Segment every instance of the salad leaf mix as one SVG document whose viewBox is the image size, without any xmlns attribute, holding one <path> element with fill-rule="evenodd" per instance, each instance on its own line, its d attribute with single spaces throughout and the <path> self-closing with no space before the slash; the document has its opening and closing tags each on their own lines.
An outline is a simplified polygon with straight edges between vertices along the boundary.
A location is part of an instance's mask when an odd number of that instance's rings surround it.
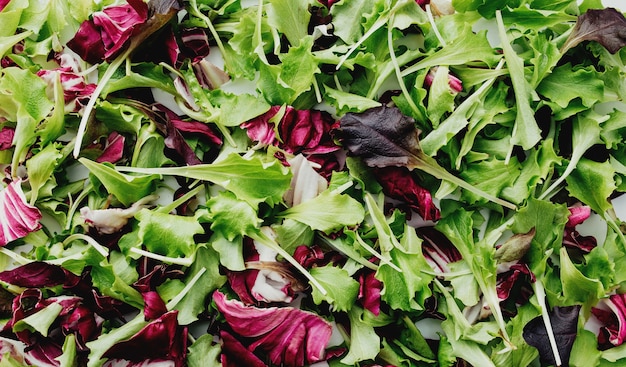
<svg viewBox="0 0 626 367">
<path fill-rule="evenodd" d="M 621 366 L 626 360 L 626 230 L 613 205 L 626 188 L 626 17 L 598 1 L 364 0 L 107 0 L 55 1 L 0 0 L 0 155 L 0 366 L 397 366 Z"/>
</svg>

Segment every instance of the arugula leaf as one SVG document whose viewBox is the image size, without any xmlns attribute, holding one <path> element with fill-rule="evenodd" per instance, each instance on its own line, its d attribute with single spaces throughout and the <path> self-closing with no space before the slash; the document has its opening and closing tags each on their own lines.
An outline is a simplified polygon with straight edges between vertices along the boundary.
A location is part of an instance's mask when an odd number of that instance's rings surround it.
<svg viewBox="0 0 626 367">
<path fill-rule="evenodd" d="M 193 166 L 181 167 L 149 168 L 127 167 L 115 167 L 121 171 L 151 174 L 173 175 L 208 181 L 219 185 L 234 193 L 240 199 L 246 201 L 251 205 L 255 206 L 262 202 L 272 205 L 281 201 L 283 193 L 289 188 L 290 180 L 290 175 L 288 170 L 276 161 L 268 163 L 257 157 L 247 159 L 234 152 L 219 161 L 211 164 L 201 164 Z"/>
<path fill-rule="evenodd" d="M 541 133 L 534 116 L 534 112 L 530 104 L 533 91 L 525 77 L 524 70 L 524 60 L 516 53 L 511 45 L 504 26 L 501 12 L 496 10 L 496 18 L 498 27 L 499 35 L 502 41 L 502 46 L 513 88 L 515 92 L 516 110 L 516 115 L 515 124 L 511 138 L 511 145 L 519 145 L 526 149 L 532 148 L 541 138 Z"/>
<path fill-rule="evenodd" d="M 154 192 L 157 182 L 160 178 L 157 174 L 153 174 L 138 176 L 132 176 L 123 174 L 116 171 L 110 164 L 94 162 L 85 158 L 80 158 L 79 162 L 86 167 L 93 176 L 104 185 L 108 192 L 112 194 L 123 204 L 127 206 Z"/>
<path fill-rule="evenodd" d="M 381 292 L 381 299 L 385 301 L 392 308 L 406 311 L 419 310 L 423 310 L 425 301 L 432 293 L 428 285 L 432 282 L 433 276 L 423 272 L 420 270 L 430 268 L 422 254 L 421 241 L 412 227 L 406 226 L 401 240 L 400 247 L 394 248 L 389 251 L 391 260 L 401 271 L 401 273 L 386 263 L 381 264 L 376 272 L 376 276 L 383 284 L 383 289 Z"/>
<path fill-rule="evenodd" d="M 444 217 L 437 223 L 436 228 L 448 237 L 448 238 L 460 252 L 463 258 L 468 264 L 475 278 L 478 283 L 487 303 L 491 309 L 498 324 L 505 343 L 510 343 L 502 313 L 499 304 L 499 299 L 496 290 L 496 273 L 495 248 L 484 239 L 476 243 L 473 236 L 473 221 L 470 213 L 463 210 L 457 210 Z"/>
<path fill-rule="evenodd" d="M 38 153 L 26 161 L 26 167 L 29 174 L 29 180 L 31 187 L 31 193 L 30 202 L 32 206 L 37 199 L 40 191 L 50 179 L 63 156 L 60 144 L 53 143 L 48 145 Z"/>
</svg>

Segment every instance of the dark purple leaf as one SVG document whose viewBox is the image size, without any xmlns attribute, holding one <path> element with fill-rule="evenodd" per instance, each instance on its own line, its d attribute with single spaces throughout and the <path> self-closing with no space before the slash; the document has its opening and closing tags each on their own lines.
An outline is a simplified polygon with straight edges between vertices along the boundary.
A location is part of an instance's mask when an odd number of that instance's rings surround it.
<svg viewBox="0 0 626 367">
<path fill-rule="evenodd" d="M 84 352 L 89 350 L 84 343 L 95 339 L 101 333 L 101 322 L 99 322 L 92 310 L 82 304 L 78 304 L 76 307 L 66 310 L 61 314 L 61 318 L 60 325 L 65 335 L 70 334 L 74 334 L 76 337 L 76 343 L 79 350 Z"/>
<path fill-rule="evenodd" d="M 106 351 L 103 356 L 106 358 L 127 360 L 137 362 L 156 359 L 162 359 L 175 361 L 176 367 L 180 367 L 184 366 L 187 347 L 186 343 L 187 339 L 187 328 L 178 325 L 177 316 L 177 311 L 171 311 L 166 313 L 159 318 L 151 322 L 129 339 L 124 341 L 119 342 Z"/>
<path fill-rule="evenodd" d="M 278 307 L 260 308 L 248 306 L 237 300 L 227 300 L 223 293 L 216 291 L 212 296 L 218 310 L 222 313 L 228 324 L 236 334 L 251 341 L 248 348 L 253 351 L 259 350 L 267 353 L 272 363 L 289 367 L 296 367 L 317 362 L 324 358 L 326 346 L 332 333 L 332 327 L 328 322 L 316 314 L 291 307 Z"/>
<path fill-rule="evenodd" d="M 608 8 L 604 9 L 589 9 L 586 13 L 579 16 L 575 26 L 565 43 L 561 49 L 561 53 L 565 53 L 566 51 L 584 41 L 594 41 L 598 42 L 612 54 L 617 53 L 622 47 L 626 45 L 626 19 L 623 14 L 614 8 Z"/>
<path fill-rule="evenodd" d="M 249 350 L 238 340 L 229 333 L 224 330 L 220 331 L 221 344 L 222 348 L 221 363 L 223 367 L 239 367 L 243 366 L 252 367 L 267 367 L 266 364 Z"/>
<path fill-rule="evenodd" d="M 451 174 L 438 164 L 436 160 L 422 152 L 418 140 L 419 131 L 415 125 L 415 120 L 403 114 L 398 108 L 383 105 L 360 113 L 347 113 L 340 120 L 340 127 L 338 131 L 343 145 L 354 155 L 361 157 L 368 166 L 373 167 L 404 166 L 410 170 L 419 169 L 439 179 L 448 181 L 469 191 L 480 197 L 511 209 L 516 209 L 516 206 L 481 190 Z"/>
<path fill-rule="evenodd" d="M 601 325 L 598 336 L 598 345 L 599 349 L 604 350 L 623 344 L 626 339 L 626 294 L 615 294 L 606 299 L 601 300 L 596 307 L 592 307 L 591 312 L 597 318 Z"/>
<path fill-rule="evenodd" d="M 134 288 L 143 293 L 156 290 L 156 286 L 157 287 L 162 284 L 169 279 L 179 279 L 184 276 L 184 272 L 181 270 L 165 264 L 157 264 L 145 275 L 132 284 Z"/>
<path fill-rule="evenodd" d="M 509 265 L 504 265 L 499 265 L 496 283 L 496 288 L 501 308 L 508 316 L 512 317 L 517 314 L 517 306 L 524 304 L 529 300 L 533 293 L 531 284 L 536 280 L 535 276 L 531 271 L 527 264 L 517 262 Z M 505 269 L 501 269 L 502 266 L 505 266 Z"/>
<path fill-rule="evenodd" d="M 561 358 L 563 367 L 568 365 L 571 349 L 576 338 L 580 305 L 575 306 L 561 307 L 554 307 L 552 311 L 549 315 L 559 354 Z M 538 349 L 541 361 L 546 365 L 555 365 L 556 363 L 545 325 L 541 316 L 538 316 L 526 324 L 523 330 L 523 339 L 530 345 Z"/>
<path fill-rule="evenodd" d="M 65 283 L 68 277 L 76 277 L 76 276 L 68 272 L 58 265 L 54 265 L 43 262 L 32 262 L 10 270 L 0 272 L 0 281 L 2 281 L 16 286 L 30 288 L 40 288 L 56 286 Z"/>
<path fill-rule="evenodd" d="M 385 194 L 391 198 L 405 202 L 410 208 L 414 210 L 425 220 L 437 221 L 440 217 L 440 212 L 433 202 L 431 194 L 428 190 L 419 185 L 417 177 L 404 167 L 389 166 L 391 167 L 376 168 L 374 171 L 376 178 L 381 185 Z"/>
</svg>

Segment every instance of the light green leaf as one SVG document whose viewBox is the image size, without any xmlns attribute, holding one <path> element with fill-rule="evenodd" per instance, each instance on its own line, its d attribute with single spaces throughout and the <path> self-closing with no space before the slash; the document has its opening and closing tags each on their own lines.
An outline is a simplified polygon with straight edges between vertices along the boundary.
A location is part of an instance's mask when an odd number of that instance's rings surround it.
<svg viewBox="0 0 626 367">
<path fill-rule="evenodd" d="M 120 341 L 129 339 L 149 323 L 144 318 L 143 313 L 139 313 L 135 318 L 119 327 L 113 329 L 107 333 L 103 333 L 101 336 L 94 340 L 86 343 L 90 351 L 88 357 L 87 367 L 100 367 L 104 363 L 103 356 L 107 350 Z"/>
<path fill-rule="evenodd" d="M 358 306 L 354 306 L 349 310 L 348 315 L 350 322 L 350 341 L 348 354 L 341 359 L 341 363 L 349 365 L 353 365 L 361 361 L 375 358 L 380 350 L 380 338 L 376 333 L 373 327 L 362 320 L 364 310 Z"/>
<path fill-rule="evenodd" d="M 77 349 L 76 344 L 76 339 L 74 334 L 70 334 L 65 337 L 62 349 L 63 353 L 55 359 L 59 362 L 60 367 L 77 367 L 78 365 L 76 350 Z"/>
<path fill-rule="evenodd" d="M 566 180 L 567 184 L 567 189 L 570 194 L 591 207 L 593 211 L 602 215 L 613 206 L 608 199 L 616 188 L 615 179 L 615 171 L 608 161 L 601 163 L 582 158 L 578 163 L 576 168 Z"/>
<path fill-rule="evenodd" d="M 41 151 L 26 161 L 26 166 L 31 187 L 31 192 L 30 203 L 33 204 L 37 199 L 40 190 L 51 178 L 60 160 L 63 156 L 61 150 L 62 148 L 60 144 L 49 144 Z"/>
<path fill-rule="evenodd" d="M 192 166 L 157 168 L 116 167 L 122 171 L 152 174 L 174 175 L 213 182 L 232 192 L 239 198 L 255 206 L 262 202 L 266 202 L 271 205 L 280 202 L 284 193 L 289 187 L 291 178 L 289 170 L 281 165 L 277 160 L 267 163 L 256 157 L 246 159 L 237 154 L 233 153 L 218 162 L 210 164 L 201 164 Z"/>
<path fill-rule="evenodd" d="M 269 24 L 285 35 L 289 41 L 293 46 L 298 47 L 301 41 L 308 36 L 308 30 L 307 28 L 311 14 L 308 9 L 308 5 L 306 1 L 281 0 L 270 0 L 267 12 L 268 20 Z"/>
<path fill-rule="evenodd" d="M 188 348 L 189 350 L 186 361 L 189 367 L 221 367 L 220 355 L 222 351 L 221 346 L 213 341 L 214 337 L 210 334 L 204 334 L 195 340 L 192 345 Z"/>
<path fill-rule="evenodd" d="M 604 82 L 598 77 L 598 73 L 592 67 L 580 68 L 574 69 L 570 62 L 564 65 L 556 67 L 537 87 L 537 92 L 541 94 L 562 108 L 566 108 L 573 99 L 580 98 L 584 106 L 589 107 L 593 106 L 595 103 L 604 99 Z"/>
<path fill-rule="evenodd" d="M 240 236 L 244 236 L 249 233 L 255 232 L 259 227 L 262 221 L 258 217 L 256 211 L 248 202 L 237 199 L 232 192 L 221 192 L 207 201 L 208 214 L 204 215 L 202 219 L 206 219 L 211 222 L 211 230 L 221 233 L 224 238 L 231 241 Z"/>
<path fill-rule="evenodd" d="M 226 277 L 220 273 L 219 260 L 218 252 L 207 246 L 199 246 L 195 255 L 195 259 L 193 264 L 187 273 L 184 283 L 187 284 L 201 271 L 203 272 L 193 286 L 193 290 L 187 293 L 177 304 L 174 308 L 179 311 L 178 316 L 178 322 L 182 325 L 187 325 L 198 320 L 198 315 L 204 311 L 208 302 L 209 295 L 215 290 L 223 285 L 226 281 Z"/>
<path fill-rule="evenodd" d="M 341 229 L 346 226 L 353 226 L 363 221 L 365 213 L 362 205 L 357 201 L 348 195 L 342 194 L 329 190 L 326 190 L 314 198 L 303 202 L 280 213 L 279 216 L 296 220 L 309 225 L 312 229 L 327 233 L 331 233 Z"/>
<path fill-rule="evenodd" d="M 606 291 L 602 283 L 597 279 L 586 277 L 574 264 L 570 258 L 565 247 L 562 247 L 560 251 L 560 261 L 561 267 L 560 276 L 563 286 L 563 294 L 566 304 L 594 304 L 599 299 L 603 297 Z"/>
<path fill-rule="evenodd" d="M 143 209 L 134 216 L 139 222 L 139 238 L 148 251 L 158 254 L 170 257 L 192 257 L 195 251 L 196 245 L 194 240 L 194 236 L 205 231 L 198 221 L 198 217 L 187 217 L 152 211 L 147 209 Z"/>
<path fill-rule="evenodd" d="M 64 308 L 58 303 L 54 302 L 43 308 L 35 313 L 16 322 L 13 326 L 13 332 L 19 332 L 25 330 L 32 330 L 38 332 L 45 337 L 48 336 L 49 329 Z"/>
<path fill-rule="evenodd" d="M 324 87 L 326 97 L 332 105 L 336 107 L 339 114 L 342 115 L 348 112 L 363 112 L 371 108 L 377 107 L 381 105 L 380 103 L 372 99 L 355 94 L 335 89 L 328 86 Z"/>
<path fill-rule="evenodd" d="M 353 307 L 359 292 L 359 282 L 354 279 L 344 270 L 336 266 L 330 264 L 322 267 L 315 267 L 311 268 L 310 273 L 327 291 L 327 295 L 323 295 L 315 288 L 313 288 L 312 296 L 315 303 L 319 304 L 323 301 L 327 302 L 332 306 L 334 310 L 342 312 L 347 312 Z"/>
<path fill-rule="evenodd" d="M 570 367 L 593 367 L 598 366 L 602 355 L 602 351 L 598 350 L 597 341 L 597 337 L 592 331 L 582 329 L 578 331 L 577 335 L 572 347 L 569 362 Z"/>
<path fill-rule="evenodd" d="M 541 133 L 534 116 L 534 112 L 530 104 L 532 97 L 533 90 L 525 77 L 524 70 L 524 59 L 516 53 L 512 47 L 502 20 L 501 11 L 497 11 L 496 16 L 499 34 L 511 81 L 515 92 L 516 108 L 516 115 L 515 124 L 510 142 L 515 145 L 519 145 L 527 150 L 533 147 L 541 138 Z"/>
<path fill-rule="evenodd" d="M 113 194 L 122 204 L 128 206 L 144 197 L 149 195 L 154 192 L 157 183 L 160 179 L 159 173 L 139 176 L 126 175 L 116 171 L 113 167 L 105 163 L 97 163 L 82 157 L 77 160 L 86 167 L 92 175 L 102 183 L 109 193 Z"/>
</svg>

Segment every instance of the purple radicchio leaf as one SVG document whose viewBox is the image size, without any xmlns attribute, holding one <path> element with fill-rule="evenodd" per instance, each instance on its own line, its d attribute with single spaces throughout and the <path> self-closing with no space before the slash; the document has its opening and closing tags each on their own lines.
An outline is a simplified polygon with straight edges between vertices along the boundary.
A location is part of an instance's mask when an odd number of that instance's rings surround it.
<svg viewBox="0 0 626 367">
<path fill-rule="evenodd" d="M 176 367 L 180 367 L 184 366 L 187 347 L 186 343 L 187 337 L 187 328 L 179 326 L 177 319 L 177 311 L 173 310 L 164 314 L 159 318 L 151 322 L 129 339 L 124 341 L 118 342 L 106 351 L 103 356 L 110 359 L 119 359 L 140 362 L 148 360 L 169 360 L 174 361 Z M 146 348 L 149 344 L 150 348 Z"/>
<path fill-rule="evenodd" d="M 0 130 L 0 151 L 9 149 L 12 145 L 15 132 L 15 129 L 6 126 L 1 129 Z"/>
<path fill-rule="evenodd" d="M 106 162 L 111 163 L 115 163 L 123 158 L 125 140 L 124 136 L 116 132 L 112 132 L 107 138 L 105 145 L 100 156 L 96 158 L 96 162 L 101 163 Z"/>
<path fill-rule="evenodd" d="M 167 307 L 165 303 L 159 294 L 155 291 L 150 291 L 141 294 L 144 301 L 144 316 L 146 320 L 152 320 L 157 319 L 166 313 L 167 313 Z"/>
<path fill-rule="evenodd" d="M 599 43 L 613 54 L 617 53 L 622 47 L 626 45 L 626 19 L 623 14 L 614 8 L 608 8 L 604 9 L 589 9 L 586 13 L 579 16 L 577 22 L 565 43 L 561 48 L 562 55 L 568 50 L 584 41 L 595 41 Z"/>
<path fill-rule="evenodd" d="M 2 11 L 8 4 L 11 0 L 0 0 L 0 11 Z"/>
<path fill-rule="evenodd" d="M 410 170 L 419 169 L 439 179 L 448 181 L 490 201 L 511 209 L 516 209 L 515 205 L 487 193 L 453 175 L 440 166 L 435 159 L 427 155 L 421 150 L 418 138 L 419 132 L 415 125 L 415 120 L 403 114 L 398 108 L 383 105 L 360 113 L 347 113 L 340 120 L 339 134 L 343 144 L 353 155 L 361 157 L 368 166 L 373 167 L 404 166 Z"/>
<path fill-rule="evenodd" d="M 225 367 L 238 367 L 242 366 L 253 367 L 267 367 L 265 363 L 244 346 L 242 343 L 229 333 L 221 329 L 220 335 L 222 351 L 221 358 L 221 364 Z"/>
<path fill-rule="evenodd" d="M 265 113 L 242 124 L 241 128 L 245 128 L 250 139 L 264 145 L 272 145 L 277 146 L 292 154 L 302 153 L 306 155 L 330 153 L 340 149 L 335 143 L 330 134 L 331 130 L 335 127 L 335 120 L 327 112 L 315 110 L 298 110 L 288 105 L 279 120 L 277 128 L 273 121 L 282 110 L 281 106 L 273 106 Z"/>
<path fill-rule="evenodd" d="M 218 310 L 222 313 L 228 324 L 235 333 L 251 342 L 247 349 L 254 351 L 258 350 L 266 352 L 273 364 L 291 367 L 295 367 L 314 363 L 323 359 L 325 355 L 325 349 L 332 333 L 332 327 L 328 322 L 316 314 L 290 307 L 278 307 L 260 308 L 248 306 L 237 300 L 227 300 L 223 293 L 216 291 L 212 296 Z"/>
<path fill-rule="evenodd" d="M 600 350 L 605 350 L 623 344 L 626 339 L 626 294 L 615 294 L 606 299 L 601 300 L 596 307 L 591 308 L 592 314 L 597 318 L 601 325 L 598 336 L 598 346 Z"/>
<path fill-rule="evenodd" d="M 368 271 L 361 273 L 358 278 L 360 285 L 359 291 L 357 299 L 363 307 L 377 316 L 380 314 L 381 294 L 383 286 L 382 282 L 375 277 L 375 272 L 368 270 Z"/>
<path fill-rule="evenodd" d="M 43 262 L 34 261 L 17 267 L 13 269 L 0 272 L 0 281 L 2 281 L 16 286 L 28 288 L 38 288 L 51 287 L 63 284 L 72 284 L 77 276 L 58 265 L 50 264 Z"/>
<path fill-rule="evenodd" d="M 459 93 L 463 91 L 463 87 L 462 82 L 459 78 L 452 74 L 448 72 L 448 81 L 451 93 L 455 94 Z M 437 68 L 435 67 L 429 70 L 425 77 L 424 82 L 424 86 L 428 88 L 431 87 L 435 77 Z"/>
<path fill-rule="evenodd" d="M 81 73 L 80 67 L 76 57 L 69 54 L 63 54 L 57 57 L 59 67 L 51 70 L 43 69 L 37 72 L 37 75 L 43 79 L 49 86 L 48 91 L 50 99 L 55 100 L 52 94 L 54 90 L 54 85 L 58 77 L 61 83 L 64 95 L 65 109 L 66 113 L 81 111 L 86 104 L 96 88 L 96 84 L 90 83 L 86 83 L 85 78 Z"/>
<path fill-rule="evenodd" d="M 428 190 L 419 185 L 417 177 L 410 171 L 404 167 L 389 166 L 391 167 L 376 168 L 374 171 L 376 178 L 381 185 L 385 194 L 390 197 L 405 202 L 410 208 L 414 210 L 425 220 L 437 221 L 440 217 L 440 212 L 433 202 L 431 194 Z"/>
<path fill-rule="evenodd" d="M 19 179 L 10 183 L 4 190 L 0 191 L 0 246 L 3 246 L 12 241 L 23 237 L 41 228 L 40 220 L 42 215 L 38 208 L 27 203 L 25 195 L 21 187 L 21 180 Z"/>
<path fill-rule="evenodd" d="M 536 280 L 535 276 L 526 263 L 517 262 L 512 264 L 508 263 L 505 265 L 498 265 L 498 270 L 496 282 L 496 289 L 502 311 L 511 318 L 517 314 L 517 306 L 524 304 L 529 300 L 533 293 L 531 285 Z"/>
<path fill-rule="evenodd" d="M 577 329 L 580 306 L 576 306 L 558 307 L 554 307 L 552 311 L 549 315 L 558 351 L 562 361 L 563 366 L 567 367 L 572 347 L 577 335 Z M 542 364 L 547 365 L 555 365 L 556 363 L 545 325 L 541 315 L 529 321 L 524 327 L 523 332 L 523 339 L 530 345 L 538 349 Z"/>
<path fill-rule="evenodd" d="M 41 367 L 57 367 L 60 365 L 57 359 L 62 355 L 62 347 L 58 344 L 45 339 L 44 341 L 40 342 L 25 350 L 25 360 L 30 365 Z"/>
<path fill-rule="evenodd" d="M 291 268 L 287 263 L 276 261 L 276 253 L 264 246 L 255 243 L 247 240 L 244 243 L 244 257 L 246 268 L 244 271 L 228 271 L 227 276 L 231 287 L 239 297 L 244 304 L 249 305 L 264 303 L 288 303 L 293 301 L 295 291 L 303 288 L 291 270 Z"/>
<path fill-rule="evenodd" d="M 184 277 L 184 272 L 174 266 L 160 263 L 151 267 L 144 267 L 148 269 L 143 270 L 140 274 L 144 274 L 135 282 L 131 285 L 141 293 L 152 291 L 169 279 L 179 279 Z"/>
<path fill-rule="evenodd" d="M 192 64 L 196 63 L 208 56 L 210 51 L 210 46 L 208 36 L 202 28 L 192 27 L 194 28 L 183 28 L 178 38 L 171 27 L 168 28 L 164 42 L 167 48 L 168 62 L 176 68 L 180 68 L 183 64 L 185 60 L 190 60 Z"/>
<path fill-rule="evenodd" d="M 67 46 L 79 55 L 84 60 L 93 64 L 101 62 L 103 60 L 109 61 L 119 54 L 132 35 L 137 33 L 148 18 L 148 5 L 144 2 L 140 0 L 128 0 L 127 4 L 106 7 L 101 11 L 96 12 L 92 15 L 92 19 L 83 22 L 80 27 L 74 38 L 67 42 Z"/>
<path fill-rule="evenodd" d="M 563 240 L 563 245 L 570 249 L 576 249 L 584 253 L 588 253 L 596 247 L 597 247 L 597 239 L 593 236 L 583 236 L 574 228 L 589 218 L 591 214 L 591 209 L 589 206 L 577 205 L 568 208 L 570 212 L 564 231 Z"/>
<path fill-rule="evenodd" d="M 462 256 L 458 250 L 450 241 L 447 237 L 433 227 L 420 227 L 417 231 L 424 240 L 422 246 L 422 252 L 427 262 L 435 272 L 443 273 L 450 272 L 449 264 L 461 260 Z"/>
<path fill-rule="evenodd" d="M 171 360 L 156 359 L 152 360 L 146 360 L 137 362 L 121 359 L 111 359 L 103 364 L 103 367 L 176 367 L 176 362 Z"/>
</svg>

